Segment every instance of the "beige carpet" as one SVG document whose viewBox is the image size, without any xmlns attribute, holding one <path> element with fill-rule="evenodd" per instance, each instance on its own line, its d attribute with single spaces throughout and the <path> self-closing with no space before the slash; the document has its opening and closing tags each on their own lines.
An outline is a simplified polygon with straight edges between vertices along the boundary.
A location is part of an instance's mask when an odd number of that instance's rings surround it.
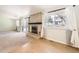
<svg viewBox="0 0 79 59">
<path fill-rule="evenodd" d="M 26 43 L 27 39 L 26 38 L 26 34 L 22 32 L 0 32 L 0 52 L 6 52 L 7 50 L 7 48 L 15 47 L 16 46 L 20 46 Z"/>
</svg>

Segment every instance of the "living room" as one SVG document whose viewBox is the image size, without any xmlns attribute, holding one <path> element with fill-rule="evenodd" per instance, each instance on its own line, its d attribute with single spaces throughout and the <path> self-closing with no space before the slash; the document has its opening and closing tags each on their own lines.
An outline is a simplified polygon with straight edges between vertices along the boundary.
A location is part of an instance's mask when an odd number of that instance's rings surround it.
<svg viewBox="0 0 79 59">
<path fill-rule="evenodd" d="M 29 53 L 27 52 L 33 53 L 31 52 L 36 53 L 40 53 L 40 52 L 42 53 L 46 52 L 48 53 L 61 52 L 65 53 L 63 52 L 79 52 L 79 32 L 78 34 L 79 30 L 79 22 L 78 18 L 79 19 L 78 15 L 79 11 L 77 10 L 79 10 L 79 6 L 77 5 L 0 5 L 0 52 L 20 52 Z"/>
</svg>

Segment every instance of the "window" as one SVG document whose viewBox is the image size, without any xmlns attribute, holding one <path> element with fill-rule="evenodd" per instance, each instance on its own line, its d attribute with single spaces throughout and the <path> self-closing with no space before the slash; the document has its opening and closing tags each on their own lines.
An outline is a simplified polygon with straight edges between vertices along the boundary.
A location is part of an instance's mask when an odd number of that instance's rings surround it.
<svg viewBox="0 0 79 59">
<path fill-rule="evenodd" d="M 45 24 L 49 25 L 60 26 L 65 26 L 66 22 L 65 20 L 65 16 L 59 15 L 50 15 L 48 18 L 47 23 Z"/>
</svg>

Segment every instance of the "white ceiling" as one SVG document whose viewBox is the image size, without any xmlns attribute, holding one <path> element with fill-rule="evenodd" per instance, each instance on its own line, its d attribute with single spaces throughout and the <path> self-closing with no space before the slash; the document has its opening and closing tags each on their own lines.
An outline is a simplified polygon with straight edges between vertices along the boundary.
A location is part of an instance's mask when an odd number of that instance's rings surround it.
<svg viewBox="0 0 79 59">
<path fill-rule="evenodd" d="M 28 16 L 31 14 L 32 14 L 42 11 L 42 12 L 46 12 L 60 8 L 66 7 L 68 6 L 62 5 L 1 5 L 0 8 L 0 15 L 6 16 L 6 17 L 15 19 L 19 17 Z"/>
</svg>

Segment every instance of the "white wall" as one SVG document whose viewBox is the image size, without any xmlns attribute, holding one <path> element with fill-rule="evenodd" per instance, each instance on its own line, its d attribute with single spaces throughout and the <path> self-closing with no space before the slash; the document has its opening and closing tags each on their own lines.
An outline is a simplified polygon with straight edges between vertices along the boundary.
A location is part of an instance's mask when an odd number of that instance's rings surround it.
<svg viewBox="0 0 79 59">
<path fill-rule="evenodd" d="M 59 27 L 59 28 L 56 28 L 52 26 L 46 26 L 46 25 L 43 25 L 42 29 L 43 28 L 43 31 L 42 32 L 44 32 L 42 35 L 45 38 L 49 40 L 56 41 L 56 42 L 63 43 L 63 44 L 70 44 L 71 43 L 72 26 L 71 23 L 73 24 L 73 17 L 72 16 L 71 17 L 67 10 L 66 10 L 63 13 L 66 13 L 66 14 L 63 14 L 67 16 L 67 15 L 70 16 L 70 18 L 68 16 L 67 21 L 68 22 L 65 27 Z M 59 12 L 55 14 L 58 14 L 62 12 Z M 43 19 L 45 22 L 46 18 Z M 45 16 L 44 17 L 47 17 L 48 15 Z M 43 24 L 45 23 L 43 22 Z M 70 11 L 70 10 L 69 10 Z M 69 14 L 69 15 L 68 14 Z M 69 18 L 69 19 L 68 18 Z M 70 21 L 70 22 L 69 21 Z"/>
<path fill-rule="evenodd" d="M 47 20 L 47 16 L 49 15 L 57 14 L 61 13 L 60 14 L 64 12 L 65 11 L 61 11 L 57 13 L 47 14 L 46 16 L 46 13 L 44 14 L 45 16 L 44 17 L 46 18 L 43 18 L 43 30 L 44 34 L 43 32 L 43 37 L 49 40 L 56 41 L 54 42 L 59 42 L 65 44 L 67 44 L 67 41 L 66 38 L 67 40 L 66 35 L 67 31 L 63 28 L 65 27 L 61 27 L 57 28 L 52 26 L 48 26 L 44 24 L 45 20 Z"/>
<path fill-rule="evenodd" d="M 45 32 L 45 37 L 46 39 L 58 42 L 66 44 L 66 31 L 64 30 L 57 29 L 49 28 L 47 29 L 46 27 Z"/>
<path fill-rule="evenodd" d="M 0 31 L 11 31 L 16 30 L 16 24 L 15 20 L 12 20 L 4 16 L 0 16 Z"/>
<path fill-rule="evenodd" d="M 70 45 L 76 47 L 78 47 L 79 49 L 79 6 L 74 7 L 70 6 L 68 7 L 67 7 L 65 11 L 65 15 L 67 16 L 67 23 L 65 27 L 66 28 L 62 27 L 56 28 L 52 26 L 48 26 L 44 24 L 44 22 L 47 18 L 48 14 L 46 12 L 44 15 L 43 21 L 42 32 L 41 36 L 49 40 L 50 40 L 61 43 Z M 74 29 L 75 29 L 75 30 L 74 31 Z"/>
</svg>

